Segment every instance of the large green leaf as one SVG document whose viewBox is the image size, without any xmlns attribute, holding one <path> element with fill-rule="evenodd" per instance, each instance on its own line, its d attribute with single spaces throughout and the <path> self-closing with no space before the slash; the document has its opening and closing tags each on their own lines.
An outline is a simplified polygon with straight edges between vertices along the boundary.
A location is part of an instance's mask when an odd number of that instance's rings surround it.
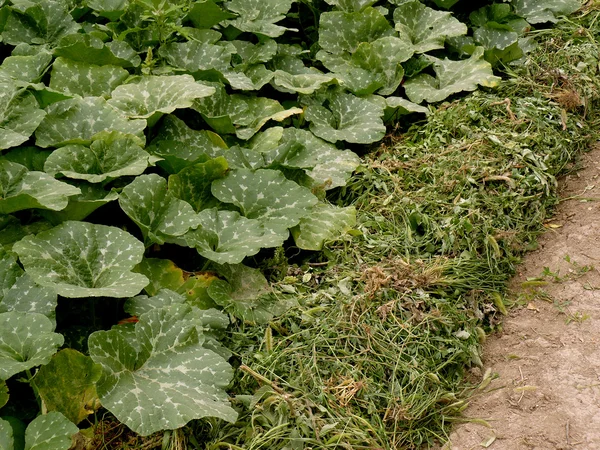
<svg viewBox="0 0 600 450">
<path fill-rule="evenodd" d="M 34 379 L 34 383 L 47 410 L 60 412 L 76 425 L 92 413 L 97 402 L 97 397 L 95 384 L 100 376 L 100 369 L 89 357 L 75 350 L 66 348 L 60 351 L 53 356 L 49 363 L 39 370 Z"/>
<path fill-rule="evenodd" d="M 144 76 L 135 78 L 126 84 L 118 86 L 112 93 L 108 104 L 121 111 L 129 118 L 148 118 L 156 113 L 168 114 L 177 109 L 190 107 L 195 99 L 210 96 L 216 91 L 213 87 L 196 82 L 191 75 L 176 75 L 172 76 Z"/>
<path fill-rule="evenodd" d="M 120 421 L 139 434 L 148 435 L 158 431 L 183 427 L 189 420 L 207 417 L 216 417 L 232 422 L 236 420 L 237 414 L 229 404 L 224 389 L 232 378 L 232 370 L 224 359 L 212 351 L 202 347 L 195 324 L 186 318 L 191 312 L 191 307 L 174 305 L 167 308 L 154 309 L 140 316 L 139 322 L 135 324 L 135 342 L 128 341 L 125 334 L 116 329 L 92 333 L 89 339 L 89 349 L 91 358 L 102 366 L 102 376 L 97 386 L 98 393 L 104 407 L 111 411 Z"/>
<path fill-rule="evenodd" d="M 5 380 L 16 374 L 40 365 L 47 364 L 51 357 L 64 342 L 63 335 L 53 332 L 54 325 L 44 314 L 16 311 L 7 312 L 0 313 L 0 380 Z"/>
<path fill-rule="evenodd" d="M 2 35 L 3 41 L 12 45 L 17 45 L 21 43 L 34 44 L 53 44 L 64 36 L 78 32 L 80 25 L 75 22 L 69 12 L 64 2 L 51 0 L 37 1 L 14 2 L 6 21 Z"/>
<path fill-rule="evenodd" d="M 33 133 L 45 117 L 46 113 L 38 107 L 39 105 L 33 94 L 16 85 L 13 81 L 8 80 L 0 81 L 0 150 L 12 147 L 19 145 L 28 140 Z"/>
<path fill-rule="evenodd" d="M 195 130 L 188 127 L 184 122 L 173 115 L 169 115 L 164 118 L 161 123 L 156 136 L 152 143 L 157 144 L 163 141 L 167 141 L 166 145 L 159 148 L 156 147 L 150 151 L 166 160 L 179 160 L 185 165 L 171 173 L 176 173 L 184 167 L 192 164 L 203 156 L 214 157 L 221 155 L 223 151 L 227 146 L 223 140 L 216 134 L 207 130 Z M 181 143 L 181 146 L 170 145 L 175 142 Z"/>
<path fill-rule="evenodd" d="M 325 74 L 314 68 L 305 66 L 301 59 L 293 56 L 278 57 L 275 63 L 275 69 L 273 83 L 275 87 L 284 92 L 297 92 L 303 94 L 311 94 L 325 84 L 332 82 L 334 80 L 334 76 L 330 74 Z"/>
<path fill-rule="evenodd" d="M 525 18 L 528 22 L 533 23 L 556 22 L 559 15 L 568 15 L 576 11 L 583 6 L 580 0 L 511 0 L 516 12 L 520 16 Z"/>
<path fill-rule="evenodd" d="M 46 160 L 44 168 L 47 173 L 53 176 L 61 174 L 69 178 L 82 179 L 93 183 L 97 183 L 123 176 L 140 175 L 155 159 L 140 147 L 138 138 L 118 132 L 97 134 L 89 147 L 81 145 L 68 145 L 54 151 Z"/>
<path fill-rule="evenodd" d="M 254 171 L 246 169 L 232 170 L 224 179 L 214 181 L 212 187 L 213 196 L 226 203 L 232 203 L 239 208 L 242 214 L 249 219 L 258 219 L 267 228 L 276 231 L 278 235 L 284 230 L 299 223 L 300 219 L 308 214 L 312 206 L 316 204 L 318 200 L 308 189 L 301 187 L 294 182 L 286 179 L 281 172 L 275 170 L 261 169 Z"/>
<path fill-rule="evenodd" d="M 271 290 L 265 277 L 259 270 L 245 266 L 241 264 L 233 265 L 227 264 L 219 267 L 219 272 L 226 280 L 215 280 L 209 287 L 208 292 L 215 302 L 236 318 L 252 323 L 263 324 L 268 322 L 276 315 L 283 312 L 284 304 L 278 302 L 271 294 Z"/>
<path fill-rule="evenodd" d="M 45 72 L 52 59 L 52 55 L 48 52 L 44 51 L 40 51 L 39 53 L 32 55 L 16 55 L 5 58 L 0 67 L 0 77 L 6 75 L 16 80 L 33 83 L 38 82 Z"/>
<path fill-rule="evenodd" d="M 316 136 L 333 143 L 342 140 L 349 142 L 366 144 L 375 142 L 380 140 L 385 136 L 386 130 L 382 120 L 385 108 L 367 99 L 358 97 L 348 93 L 336 92 L 330 95 L 327 106 L 316 104 L 310 104 L 305 111 L 305 119 L 310 122 L 310 129 Z"/>
<path fill-rule="evenodd" d="M 347 89 L 358 95 L 367 95 L 377 91 L 383 95 L 388 95 L 394 92 L 400 84 L 404 75 L 404 70 L 401 63 L 408 60 L 413 54 L 413 46 L 409 38 L 401 39 L 397 37 L 390 36 L 378 39 L 372 42 L 360 43 L 353 54 L 344 56 L 331 54 L 323 51 L 316 55 L 323 63 Z"/>
<path fill-rule="evenodd" d="M 353 227 L 356 223 L 356 210 L 353 206 L 344 208 L 323 204 L 322 203 L 315 206 L 309 215 L 301 219 L 300 223 L 291 230 L 292 235 L 298 248 L 309 250 L 321 250 L 325 241 L 337 238 Z"/>
<path fill-rule="evenodd" d="M 59 57 L 53 62 L 50 83 L 50 88 L 63 92 L 68 95 L 78 95 L 84 97 L 90 97 L 99 96 L 108 97 L 113 90 L 125 81 L 129 74 L 126 70 L 119 66 L 90 64 L 86 62 L 73 61 L 65 58 Z"/>
<path fill-rule="evenodd" d="M 493 75 L 491 65 L 483 59 L 483 47 L 478 47 L 469 60 L 455 61 L 430 57 L 433 62 L 434 70 L 437 77 L 422 73 L 411 79 L 406 81 L 404 85 L 406 94 L 412 102 L 420 103 L 425 100 L 431 103 L 441 101 L 453 94 L 463 91 L 474 91 L 478 85 L 488 87 L 494 87 L 499 84 L 500 78 Z"/>
<path fill-rule="evenodd" d="M 369 7 L 361 12 L 353 12 L 349 13 L 340 11 L 326 12 L 320 15 L 319 38 L 319 44 L 322 49 L 330 53 L 340 55 L 347 53 L 354 53 L 362 42 L 372 42 L 380 38 L 387 36 L 393 36 L 395 33 L 391 26 L 383 14 L 375 8 Z"/>
<path fill-rule="evenodd" d="M 194 324 L 198 333 L 199 342 L 206 348 L 214 351 L 225 358 L 231 357 L 231 352 L 222 345 L 219 341 L 230 322 L 228 316 L 223 312 L 213 308 L 205 309 L 201 309 L 193 305 L 194 301 L 183 295 L 178 294 L 170 290 L 165 289 L 158 292 L 154 297 L 148 297 L 144 295 L 137 296 L 127 300 L 124 306 L 125 311 L 135 316 L 140 316 L 154 309 L 166 307 L 177 304 L 180 305 L 187 303 L 191 306 L 191 312 L 184 318 Z"/>
<path fill-rule="evenodd" d="M 10 254 L 6 253 L 0 247 L 0 313 L 11 311 L 31 312 L 43 314 L 54 322 L 55 318 L 55 310 L 57 303 L 57 295 L 52 289 L 38 285 L 24 272 L 18 264 L 16 258 Z"/>
<path fill-rule="evenodd" d="M 130 120 L 122 115 L 106 103 L 102 97 L 86 97 L 84 98 L 76 98 L 60 101 L 51 105 L 46 109 L 47 115 L 44 119 L 35 133 L 37 145 L 41 147 L 60 146 L 71 144 L 89 144 L 96 134 L 105 131 L 119 131 L 123 133 L 138 136 L 143 142 L 145 139 L 143 131 L 146 126 L 146 120 Z"/>
<path fill-rule="evenodd" d="M 81 193 L 80 189 L 65 183 L 56 180 L 44 172 L 30 171 L 22 165 L 5 160 L 0 160 L 0 214 L 7 214 L 18 211 L 33 208 L 56 210 L 64 209 L 67 205 L 70 197 Z"/>
<path fill-rule="evenodd" d="M 73 443 L 73 437 L 79 430 L 72 422 L 59 412 L 54 411 L 39 416 L 30 423 L 25 432 L 25 450 L 67 450 L 71 448 Z"/>
<path fill-rule="evenodd" d="M 83 34 L 80 33 L 67 36 L 62 39 L 54 50 L 54 55 L 64 57 L 74 61 L 78 61 L 103 66 L 109 65 L 130 68 L 139 66 L 141 62 L 140 58 L 137 54 L 125 41 L 117 40 L 105 43 L 100 38 L 90 34 Z"/>
<path fill-rule="evenodd" d="M 275 24 L 285 18 L 286 14 L 290 9 L 295 0 L 231 0 L 225 4 L 227 9 L 239 15 L 238 18 L 228 22 L 234 27 L 242 31 L 272 37 L 277 37 L 283 34 L 287 30 L 298 31 Z"/>
<path fill-rule="evenodd" d="M 235 15 L 227 12 L 217 5 L 220 1 L 215 2 L 214 0 L 201 0 L 193 4 L 187 16 L 192 22 L 196 28 L 204 29 L 208 29 L 227 19 L 234 18 Z"/>
<path fill-rule="evenodd" d="M 118 228 L 82 222 L 68 221 L 48 231 L 40 233 L 36 236 L 28 236 L 14 245 L 13 249 L 18 255 L 28 275 L 40 285 L 53 288 L 59 294 L 65 297 L 130 297 L 137 294 L 148 282 L 147 277 L 130 271 L 143 258 L 144 246 L 136 238 Z"/>
<path fill-rule="evenodd" d="M 167 190 L 167 181 L 159 175 L 152 174 L 139 176 L 131 183 L 123 189 L 119 199 L 119 203 L 124 212 L 140 227 L 147 244 L 154 243 L 163 244 L 168 237 L 174 237 L 183 235 L 191 228 L 196 228 L 199 222 L 196 214 L 190 204 L 177 198 Z"/>
<path fill-rule="evenodd" d="M 467 26 L 452 16 L 450 12 L 437 11 L 424 5 L 420 1 L 414 0 L 400 5 L 394 11 L 394 16 L 395 28 L 400 34 L 408 37 L 413 44 L 414 52 L 419 53 L 424 53 L 432 50 L 444 48 L 445 38 L 459 36 L 467 34 Z"/>
<path fill-rule="evenodd" d="M 172 66 L 184 69 L 194 74 L 202 74 L 202 72 L 214 70 L 220 73 L 228 72 L 231 68 L 231 56 L 236 50 L 233 45 L 217 45 L 195 41 L 191 41 L 180 43 L 171 43 L 161 47 L 158 54 L 163 57 Z"/>
<path fill-rule="evenodd" d="M 248 96 L 236 94 L 228 95 L 222 85 L 217 85 L 215 95 L 195 102 L 194 109 L 201 113 L 206 122 L 218 133 L 229 134 L 235 133 L 238 138 L 246 140 L 255 135 L 269 120 L 282 121 L 293 115 L 302 114 L 302 109 L 295 107 L 286 110 L 278 101 L 265 97 Z"/>
<path fill-rule="evenodd" d="M 190 232 L 183 237 L 188 246 L 196 248 L 200 254 L 206 258 L 219 264 L 238 264 L 247 256 L 255 255 L 262 248 L 281 246 L 288 233 L 278 233 L 266 228 L 260 220 L 247 218 L 234 211 L 219 210 L 215 208 L 206 209 L 199 213 L 200 225 L 198 229 Z"/>
<path fill-rule="evenodd" d="M 264 153 L 265 166 L 275 168 L 282 167 L 292 169 L 302 169 L 313 182 L 309 187 L 320 186 L 326 190 L 345 185 L 347 180 L 361 162 L 358 156 L 349 150 L 339 150 L 332 144 L 317 137 L 309 131 L 291 127 L 283 130 L 282 139 L 275 148 Z"/>
<path fill-rule="evenodd" d="M 176 174 L 169 176 L 168 181 L 168 189 L 174 196 L 189 203 L 197 213 L 218 203 L 211 193 L 211 185 L 213 181 L 224 177 L 228 169 L 227 161 L 222 157 L 218 157 L 202 163 L 198 163 L 183 169 Z"/>
</svg>

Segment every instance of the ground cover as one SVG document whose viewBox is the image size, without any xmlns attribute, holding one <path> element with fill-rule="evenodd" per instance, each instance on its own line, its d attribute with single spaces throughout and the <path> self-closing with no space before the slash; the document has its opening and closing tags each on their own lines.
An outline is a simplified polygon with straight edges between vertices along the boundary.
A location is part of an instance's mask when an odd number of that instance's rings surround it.
<svg viewBox="0 0 600 450">
<path fill-rule="evenodd" d="M 414 2 L 297 2 L 222 2 L 96 1 L 59 3 L 49 0 L 36 3 L 13 1 L 2 5 L 4 111 L 0 209 L 2 254 L 0 428 L 1 445 L 31 448 L 50 439 L 55 449 L 68 448 L 75 433 L 81 446 L 105 448 L 394 448 L 426 446 L 442 435 L 464 406 L 463 368 L 479 363 L 479 345 L 502 303 L 504 284 L 517 259 L 533 239 L 553 202 L 555 177 L 590 139 L 597 62 L 585 27 L 563 31 L 582 46 L 564 55 L 579 74 L 567 77 L 550 65 L 530 62 L 516 80 L 432 110 L 416 103 L 437 102 L 459 92 L 500 85 L 491 65 L 517 61 L 531 48 L 530 25 L 549 21 L 580 6 L 574 1 L 557 2 L 550 7 L 526 0 L 474 9 L 456 2 L 436 2 L 439 9 L 453 7 L 455 15 Z M 416 115 L 398 123 L 399 115 L 432 112 L 427 120 L 410 129 Z M 374 153 L 363 147 L 385 138 L 386 125 L 399 125 Z M 75 422 L 92 425 L 78 434 Z"/>
</svg>

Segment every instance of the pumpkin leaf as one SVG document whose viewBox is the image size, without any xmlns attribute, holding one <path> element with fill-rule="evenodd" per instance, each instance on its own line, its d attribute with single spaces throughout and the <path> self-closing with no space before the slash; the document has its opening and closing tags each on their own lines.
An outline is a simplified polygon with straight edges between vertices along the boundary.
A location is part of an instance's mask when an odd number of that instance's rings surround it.
<svg viewBox="0 0 600 450">
<path fill-rule="evenodd" d="M 189 229 L 198 227 L 198 219 L 190 204 L 175 197 L 167 188 L 167 181 L 159 175 L 151 174 L 138 176 L 135 180 L 123 189 L 119 199 L 119 203 L 122 209 L 140 228 L 147 244 L 152 243 L 163 244 L 168 237 L 174 237 L 184 235 Z"/>
<path fill-rule="evenodd" d="M 40 365 L 47 364 L 51 357 L 64 342 L 63 335 L 53 332 L 54 325 L 46 316 L 36 313 L 29 313 L 18 311 L 0 313 L 0 380 L 5 380 L 16 374 Z"/>
<path fill-rule="evenodd" d="M 380 140 L 385 136 L 386 128 L 383 123 L 382 117 L 384 113 L 384 108 L 366 98 L 360 98 L 349 93 L 337 92 L 330 95 L 325 105 L 311 104 L 305 109 L 305 119 L 310 122 L 310 129 L 316 136 L 333 143 L 342 140 L 349 142 L 366 144 L 375 142 Z"/>
<path fill-rule="evenodd" d="M 79 144 L 65 146 L 56 150 L 47 158 L 44 168 L 45 172 L 53 176 L 61 174 L 69 178 L 86 180 L 91 183 L 98 183 L 123 176 L 140 175 L 143 171 L 156 160 L 139 146 L 139 139 L 130 135 L 125 135 L 119 132 L 102 133 L 94 137 L 92 144 L 88 147 Z"/>
<path fill-rule="evenodd" d="M 499 84 L 500 78 L 493 75 L 491 65 L 483 59 L 483 48 L 479 46 L 469 59 L 460 61 L 454 61 L 447 59 L 440 59 L 429 57 L 432 61 L 436 77 L 423 73 L 406 81 L 404 85 L 406 93 L 410 100 L 416 103 L 420 103 L 425 100 L 431 103 L 441 101 L 453 94 L 463 91 L 474 91 L 478 85 L 489 87 L 494 87 Z"/>
<path fill-rule="evenodd" d="M 342 235 L 350 229 L 356 224 L 356 209 L 353 207 L 347 207 L 343 208 L 320 203 L 314 207 L 311 214 L 301 219 L 300 223 L 291 230 L 292 235 L 298 248 L 309 250 L 321 250 L 325 241 L 335 239 Z"/>
<path fill-rule="evenodd" d="M 5 160 L 0 160 L 0 214 L 7 214 L 18 211 L 33 208 L 48 209 L 57 211 L 63 209 L 67 206 L 69 197 L 80 194 L 82 190 L 68 184 L 56 180 L 44 172 L 30 171 L 22 165 Z"/>
<path fill-rule="evenodd" d="M 242 215 L 249 219 L 257 219 L 267 228 L 279 232 L 297 224 L 303 216 L 307 215 L 313 205 L 317 203 L 317 199 L 308 189 L 299 186 L 295 183 L 286 179 L 281 172 L 267 169 L 260 169 L 256 171 L 245 169 L 237 169 L 231 171 L 225 178 L 214 181 L 212 185 L 212 192 L 214 196 L 223 202 L 233 204 L 240 209 Z"/>
<path fill-rule="evenodd" d="M 46 110 L 47 114 L 35 133 L 37 145 L 41 147 L 60 146 L 75 144 L 89 145 L 96 134 L 105 131 L 117 131 L 139 137 L 142 142 L 146 141 L 143 132 L 146 125 L 146 120 L 130 120 L 122 115 L 106 103 L 102 97 L 85 97 L 65 100 L 51 104 Z"/>
<path fill-rule="evenodd" d="M 43 366 L 35 376 L 34 383 L 47 410 L 60 412 L 74 424 L 78 424 L 94 411 L 99 405 L 95 384 L 100 376 L 100 367 L 95 364 L 90 357 L 72 349 L 66 348 L 55 354 L 47 365 Z"/>
<path fill-rule="evenodd" d="M 13 250 L 18 254 L 27 274 L 40 285 L 53 288 L 60 295 L 67 297 L 132 297 L 148 284 L 148 279 L 143 275 L 131 272 L 132 268 L 141 261 L 144 250 L 143 244 L 129 234 L 117 228 L 83 222 L 68 221 L 58 226 L 35 236 L 27 236 L 13 246 Z"/>
<path fill-rule="evenodd" d="M 89 336 L 89 349 L 91 358 L 102 367 L 102 375 L 97 385 L 97 390 L 103 406 L 109 410 L 123 423 L 136 432 L 144 436 L 163 430 L 180 428 L 190 420 L 206 417 L 216 417 L 232 422 L 236 420 L 237 414 L 229 404 L 224 389 L 232 378 L 232 370 L 224 359 L 212 351 L 201 347 L 196 327 L 184 318 L 191 312 L 191 307 L 175 305 L 168 308 L 154 309 L 140 316 L 134 330 L 135 344 L 128 340 L 127 335 L 114 328 L 109 331 L 98 331 Z"/>
</svg>

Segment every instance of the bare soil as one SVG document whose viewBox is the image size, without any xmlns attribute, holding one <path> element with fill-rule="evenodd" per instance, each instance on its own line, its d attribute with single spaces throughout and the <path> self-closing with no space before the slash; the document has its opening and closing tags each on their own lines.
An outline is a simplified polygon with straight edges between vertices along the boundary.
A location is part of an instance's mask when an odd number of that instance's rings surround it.
<svg viewBox="0 0 600 450">
<path fill-rule="evenodd" d="M 562 201 L 554 218 L 546 225 L 548 230 L 540 239 L 540 248 L 527 256 L 512 284 L 511 297 L 523 305 L 512 310 L 504 322 L 502 332 L 489 336 L 484 349 L 484 367 L 479 376 L 488 368 L 498 375 L 485 390 L 475 396 L 465 413 L 466 417 L 484 419 L 491 427 L 474 422 L 457 425 L 445 450 L 463 450 L 487 448 L 495 450 L 511 450 L 600 449 L 600 147 L 583 156 L 583 170 L 569 176 L 563 181 Z M 545 267 L 548 284 L 524 287 L 523 283 L 544 273 Z"/>
</svg>

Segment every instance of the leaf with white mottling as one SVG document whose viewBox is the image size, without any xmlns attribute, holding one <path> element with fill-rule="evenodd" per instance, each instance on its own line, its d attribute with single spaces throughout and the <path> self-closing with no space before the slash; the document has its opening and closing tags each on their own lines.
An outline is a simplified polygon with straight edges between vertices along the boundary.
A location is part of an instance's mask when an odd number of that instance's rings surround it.
<svg viewBox="0 0 600 450">
<path fill-rule="evenodd" d="M 141 229 L 147 244 L 152 243 L 164 244 L 166 238 L 184 235 L 191 228 L 196 228 L 199 222 L 196 214 L 190 204 L 177 198 L 167 190 L 167 181 L 159 175 L 151 174 L 139 176 L 131 183 L 124 188 L 119 199 L 119 203 L 122 209 Z"/>
<path fill-rule="evenodd" d="M 61 101 L 51 104 L 46 110 L 47 114 L 35 133 L 37 145 L 41 147 L 62 146 L 70 144 L 89 144 L 95 135 L 104 131 L 116 131 L 137 136 L 144 142 L 145 138 L 143 131 L 146 126 L 146 120 L 129 120 L 113 108 L 101 97 L 87 97 L 83 98 L 75 98 Z"/>
<path fill-rule="evenodd" d="M 10 80 L 0 81 L 0 150 L 12 147 L 19 145 L 28 140 L 31 135 L 38 127 L 46 115 L 44 111 L 40 109 L 37 101 L 32 93 L 23 89 Z"/>
<path fill-rule="evenodd" d="M 104 43 L 100 38 L 89 34 L 76 33 L 65 37 L 59 43 L 59 44 L 54 50 L 54 55 L 64 57 L 74 61 L 78 61 L 102 66 L 106 65 L 119 66 L 125 68 L 130 68 L 139 66 L 141 62 L 140 58 L 134 50 L 125 41 L 117 40 Z"/>
<path fill-rule="evenodd" d="M 180 428 L 191 420 L 206 417 L 215 417 L 231 422 L 236 420 L 237 414 L 229 404 L 225 390 L 233 375 L 231 367 L 221 356 L 202 347 L 195 324 L 185 318 L 191 311 L 191 307 L 174 305 L 167 308 L 154 309 L 140 316 L 135 326 L 135 344 L 127 340 L 126 335 L 115 328 L 109 331 L 97 331 L 89 337 L 89 352 L 93 360 L 102 366 L 103 374 L 97 385 L 97 390 L 103 406 L 113 413 L 117 419 L 136 432 L 144 436 L 163 430 Z"/>
<path fill-rule="evenodd" d="M 341 10 L 347 12 L 359 12 L 366 8 L 366 7 L 371 6 L 377 2 L 377 0 L 326 0 L 327 3 L 335 6 Z"/>
<path fill-rule="evenodd" d="M 311 94 L 325 84 L 332 82 L 334 80 L 334 76 L 330 74 L 325 74 L 317 69 L 305 66 L 301 59 L 291 56 L 283 56 L 277 58 L 274 64 L 275 68 L 273 83 L 276 88 L 285 92 L 296 92 L 304 94 Z"/>
<path fill-rule="evenodd" d="M 271 294 L 271 290 L 265 277 L 259 270 L 239 264 L 233 265 L 226 264 L 219 267 L 219 273 L 227 280 L 216 280 L 210 285 L 208 292 L 215 302 L 235 317 L 242 320 L 258 324 L 268 323 L 274 316 L 282 312 L 285 305 L 281 303 Z"/>
<path fill-rule="evenodd" d="M 78 95 L 84 97 L 88 97 L 99 96 L 108 97 L 113 90 L 125 81 L 129 74 L 126 70 L 119 66 L 103 65 L 101 66 L 84 62 L 73 61 L 65 58 L 59 57 L 53 62 L 50 83 L 51 88 L 63 92 L 68 95 Z"/>
<path fill-rule="evenodd" d="M 61 413 L 56 411 L 53 411 L 46 414 L 40 415 L 30 423 L 25 432 L 25 450 L 66 450 L 70 449 L 73 443 L 73 436 L 79 431 L 76 425 L 75 425 Z"/>
<path fill-rule="evenodd" d="M 309 215 L 301 219 L 300 223 L 291 230 L 292 235 L 298 248 L 309 250 L 321 250 L 325 241 L 334 239 L 339 237 L 356 225 L 356 210 L 353 206 L 344 208 L 323 204 L 318 204 L 313 209 Z"/>
<path fill-rule="evenodd" d="M 258 97 L 235 94 L 230 96 L 225 92 L 224 87 L 216 84 L 216 93 L 211 97 L 196 101 L 193 108 L 201 114 L 205 120 L 216 132 L 224 134 L 231 134 L 235 133 L 238 138 L 246 140 L 251 138 L 255 134 L 270 120 L 282 121 L 291 116 L 302 113 L 300 108 L 285 109 L 278 101 L 265 97 Z"/>
<path fill-rule="evenodd" d="M 354 53 L 362 42 L 372 42 L 386 36 L 393 36 L 395 33 L 391 26 L 383 14 L 374 8 L 369 7 L 361 12 L 353 12 L 349 13 L 340 11 L 326 12 L 320 15 L 319 36 L 319 44 L 322 49 L 332 54 L 341 55 L 345 53 Z"/>
<path fill-rule="evenodd" d="M 210 96 L 216 91 L 213 87 L 196 82 L 191 75 L 176 75 L 174 76 L 143 76 L 135 79 L 127 84 L 118 86 L 111 94 L 112 98 L 108 100 L 108 104 L 121 111 L 128 117 L 135 118 L 148 118 L 156 113 L 168 114 L 177 109 L 190 107 L 195 99 Z"/>
<path fill-rule="evenodd" d="M 176 174 L 170 175 L 168 179 L 168 189 L 174 196 L 189 203 L 197 213 L 218 203 L 211 193 L 211 185 L 213 181 L 224 177 L 228 169 L 228 165 L 226 159 L 222 157 L 218 157 L 204 162 L 195 164 L 185 168 Z"/>
<path fill-rule="evenodd" d="M 303 169 L 308 176 L 313 180 L 315 184 L 321 186 L 326 190 L 345 185 L 347 180 L 360 164 L 360 160 L 357 155 L 348 150 L 339 150 L 334 145 L 315 136 L 310 131 L 294 128 L 286 128 L 283 132 L 282 140 L 277 147 L 264 153 L 265 165 L 273 168 L 282 167 L 294 169 Z"/>
<path fill-rule="evenodd" d="M 330 95 L 328 107 L 312 103 L 305 109 L 305 119 L 310 122 L 310 130 L 317 136 L 327 141 L 335 143 L 340 140 L 355 143 L 369 144 L 381 140 L 385 135 L 386 129 L 381 118 L 384 113 L 384 109 L 365 98 L 360 98 L 348 93 L 337 92 Z"/>
<path fill-rule="evenodd" d="M 559 15 L 568 15 L 573 13 L 583 6 L 581 0 L 512 0 L 511 2 L 515 9 L 516 14 L 524 18 L 530 23 L 556 22 Z"/>
<path fill-rule="evenodd" d="M 124 306 L 125 311 L 134 316 L 140 316 L 155 309 L 167 307 L 177 304 L 182 305 L 186 303 L 191 306 L 191 311 L 185 316 L 185 320 L 194 324 L 198 333 L 199 341 L 204 347 L 214 351 L 228 360 L 232 353 L 219 343 L 219 339 L 230 324 L 229 317 L 223 312 L 213 308 L 203 309 L 193 306 L 193 302 L 184 296 L 167 289 L 163 289 L 154 296 L 150 297 L 143 295 L 137 296 L 127 300 Z"/>
<path fill-rule="evenodd" d="M 216 70 L 217 72 L 224 73 L 231 70 L 231 55 L 235 53 L 236 49 L 233 45 L 217 45 L 195 41 L 190 41 L 181 43 L 171 43 L 160 47 L 159 53 L 170 65 L 186 70 L 193 74 L 200 73 L 205 71 Z"/>
<path fill-rule="evenodd" d="M 489 87 L 494 87 L 499 84 L 500 78 L 493 75 L 491 65 L 483 59 L 483 48 L 479 46 L 468 60 L 454 61 L 447 59 L 440 59 L 429 57 L 433 62 L 433 66 L 437 77 L 422 73 L 413 78 L 406 81 L 404 85 L 406 94 L 410 100 L 416 103 L 420 103 L 424 100 L 431 103 L 441 101 L 453 94 L 463 91 L 474 91 L 478 85 Z"/>
<path fill-rule="evenodd" d="M 24 272 L 18 264 L 15 257 L 0 250 L 0 313 L 12 311 L 30 312 L 43 314 L 55 324 L 55 310 L 57 303 L 57 295 L 52 289 L 38 285 Z"/>
<path fill-rule="evenodd" d="M 251 219 L 257 219 L 263 223 L 266 228 L 275 230 L 286 229 L 299 223 L 300 219 L 309 213 L 318 200 L 307 188 L 301 187 L 292 181 L 287 180 L 280 171 L 264 169 L 253 171 L 246 169 L 237 169 L 232 171 L 223 179 L 214 181 L 212 187 L 213 196 L 226 203 L 232 203 L 237 206 L 245 217 Z"/>
<path fill-rule="evenodd" d="M 354 53 L 343 56 L 332 54 L 322 51 L 316 55 L 323 63 L 344 86 L 357 95 L 368 95 L 378 91 L 383 95 L 388 95 L 394 92 L 400 84 L 404 76 L 404 70 L 401 63 L 407 61 L 413 54 L 413 46 L 409 38 L 389 37 L 380 38 L 375 41 L 359 44 Z"/>
<path fill-rule="evenodd" d="M 13 2 L 13 6 L 8 9 L 8 16 L 3 27 L 2 36 L 4 42 L 13 45 L 17 45 L 21 43 L 34 44 L 53 44 L 64 36 L 76 33 L 80 30 L 80 25 L 75 22 L 64 2 L 49 0 L 34 2 Z"/>
<path fill-rule="evenodd" d="M 5 380 L 18 373 L 31 368 L 48 363 L 51 357 L 64 342 L 63 335 L 53 332 L 54 325 L 46 316 L 36 313 L 28 313 L 17 311 L 0 313 L 0 379 Z"/>
<path fill-rule="evenodd" d="M 282 35 L 287 30 L 294 31 L 298 31 L 275 24 L 284 19 L 286 14 L 290 9 L 295 0 L 231 0 L 225 4 L 227 9 L 239 15 L 237 19 L 227 22 L 232 26 L 242 31 L 272 37 L 277 37 Z"/>
<path fill-rule="evenodd" d="M 7 214 L 22 210 L 34 208 L 57 210 L 64 209 L 67 205 L 70 197 L 81 193 L 80 189 L 57 180 L 44 172 L 30 171 L 22 165 L 5 160 L 0 160 L 0 214 Z"/>
<path fill-rule="evenodd" d="M 148 283 L 148 279 L 143 275 L 131 272 L 132 268 L 141 261 L 144 251 L 144 245 L 129 233 L 113 227 L 82 222 L 68 221 L 52 229 L 33 236 L 28 236 L 13 245 L 13 249 L 19 256 L 27 274 L 40 285 L 53 288 L 60 295 L 71 298 L 92 297 L 130 297 L 139 293 Z"/>
<path fill-rule="evenodd" d="M 69 178 L 86 180 L 92 183 L 98 183 L 123 176 L 141 175 L 150 164 L 152 157 L 138 145 L 139 139 L 117 132 L 99 134 L 89 147 L 81 145 L 68 145 L 56 150 L 47 158 L 44 168 L 47 173 L 53 176 L 61 174 Z"/>
<path fill-rule="evenodd" d="M 18 55 L 6 57 L 3 61 L 0 67 L 0 72 L 2 76 L 6 75 L 18 80 L 31 83 L 38 82 L 45 72 L 52 59 L 52 55 L 49 53 L 41 50 L 39 53 L 32 55 Z"/>
<path fill-rule="evenodd" d="M 267 229 L 260 220 L 247 218 L 234 211 L 219 210 L 215 208 L 206 209 L 199 213 L 200 225 L 197 230 L 192 231 L 182 237 L 189 246 L 197 249 L 200 254 L 206 258 L 219 264 L 238 264 L 247 256 L 255 255 L 261 248 L 265 248 L 281 246 L 288 235 L 287 230 L 283 233 Z"/>
<path fill-rule="evenodd" d="M 99 16 L 106 17 L 110 20 L 116 22 L 124 13 L 127 8 L 128 4 L 128 0 L 86 0 L 87 7 L 95 11 Z"/>
<path fill-rule="evenodd" d="M 402 4 L 395 9 L 393 18 L 395 23 L 396 30 L 402 35 L 408 36 L 412 42 L 416 53 L 424 53 L 432 50 L 444 48 L 444 42 L 446 38 L 458 36 L 467 34 L 467 26 L 455 18 L 448 12 L 438 11 L 426 6 L 419 1 L 416 0 Z"/>
</svg>

